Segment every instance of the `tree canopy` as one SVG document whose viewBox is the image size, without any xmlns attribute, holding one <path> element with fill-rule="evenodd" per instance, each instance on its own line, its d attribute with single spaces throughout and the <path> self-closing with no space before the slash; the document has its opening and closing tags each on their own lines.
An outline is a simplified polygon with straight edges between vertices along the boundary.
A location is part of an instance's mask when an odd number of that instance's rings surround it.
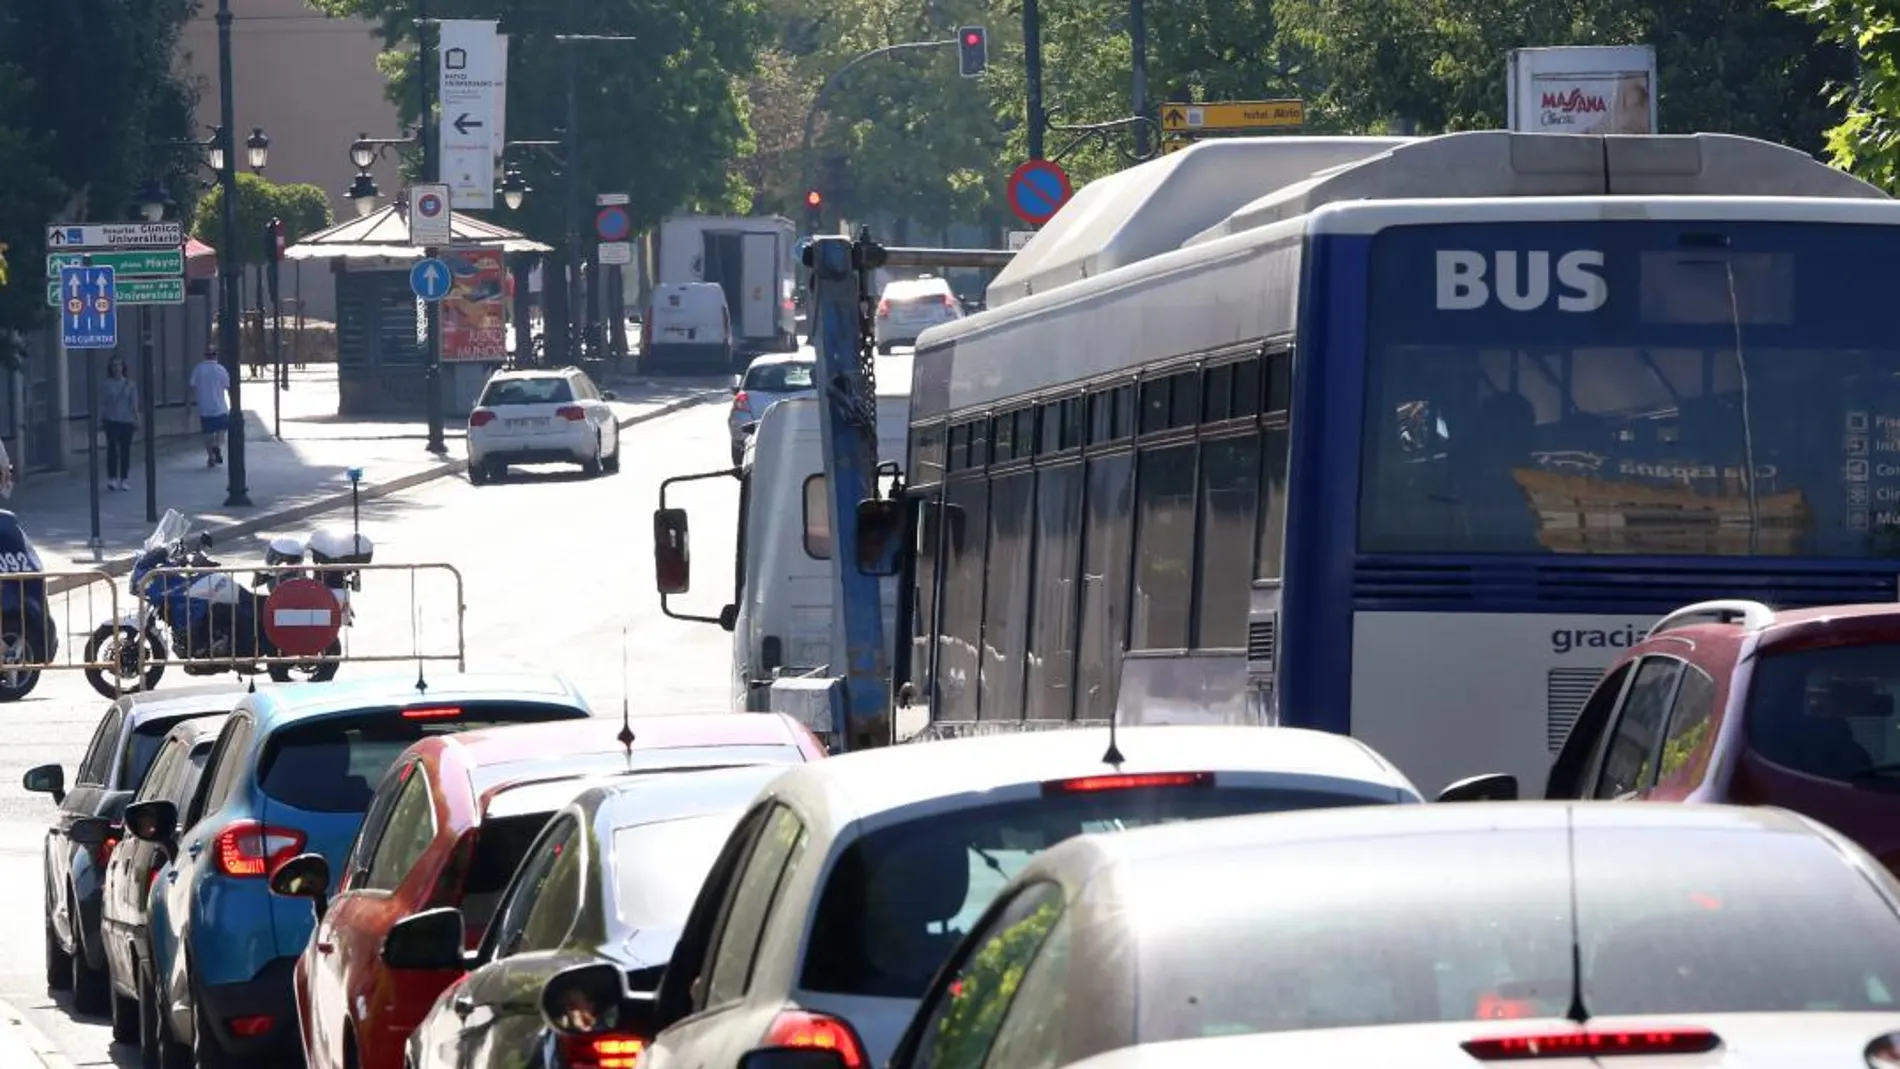
<svg viewBox="0 0 1900 1069">
<path fill-rule="evenodd" d="M 264 231 L 270 220 L 279 219 L 284 223 L 286 244 L 293 244 L 306 235 L 326 228 L 334 222 L 328 196 L 318 187 L 306 184 L 277 184 L 256 175 L 239 173 L 237 177 L 237 249 L 219 251 L 233 257 L 232 262 L 243 266 L 267 263 Z M 222 247 L 222 190 L 214 186 L 199 202 L 191 230 L 193 236 L 209 245 Z"/>
</svg>

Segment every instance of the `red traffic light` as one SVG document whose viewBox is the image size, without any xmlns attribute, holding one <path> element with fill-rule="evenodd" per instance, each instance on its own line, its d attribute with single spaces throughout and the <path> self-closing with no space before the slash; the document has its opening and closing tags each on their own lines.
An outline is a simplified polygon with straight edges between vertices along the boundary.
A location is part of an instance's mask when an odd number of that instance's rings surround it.
<svg viewBox="0 0 1900 1069">
<path fill-rule="evenodd" d="M 982 42 L 982 33 L 975 31 L 968 31 L 964 37 L 964 43 L 968 46 L 974 47 Z"/>
<path fill-rule="evenodd" d="M 815 190 L 807 193 L 806 202 L 809 207 L 815 208 L 820 206 L 822 202 L 821 194 Z"/>
</svg>

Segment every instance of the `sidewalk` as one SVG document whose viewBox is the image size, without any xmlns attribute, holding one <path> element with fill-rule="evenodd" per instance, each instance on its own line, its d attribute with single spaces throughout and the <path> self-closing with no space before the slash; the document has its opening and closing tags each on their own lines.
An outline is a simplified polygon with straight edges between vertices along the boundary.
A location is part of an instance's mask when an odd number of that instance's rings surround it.
<svg viewBox="0 0 1900 1069">
<path fill-rule="evenodd" d="M 449 454 L 441 459 L 426 452 L 426 426 L 420 422 L 360 422 L 337 418 L 337 385 L 334 367 L 314 367 L 291 374 L 290 389 L 282 394 L 282 441 L 272 437 L 272 389 L 268 380 L 245 379 L 247 479 L 251 508 L 226 508 L 228 467 L 206 468 L 201 439 L 194 437 L 159 442 L 157 453 L 158 510 L 177 509 L 192 521 L 194 531 L 210 531 L 219 543 L 257 530 L 292 523 L 350 503 L 349 467 L 362 468 L 361 499 L 372 500 L 465 469 L 464 428 L 456 420 L 444 431 Z M 135 443 L 131 491 L 104 491 L 101 450 L 101 554 L 96 557 L 90 547 L 89 479 L 83 453 L 68 471 L 23 477 L 8 505 L 20 518 L 49 572 L 97 566 L 116 576 L 129 568 L 130 557 L 154 526 L 146 517 L 142 448 Z M 617 380 L 601 384 L 619 395 L 614 405 L 623 427 L 726 395 L 719 381 L 681 378 Z M 53 582 L 55 590 L 71 585 Z"/>
<path fill-rule="evenodd" d="M 62 1054 L 56 1045 L 29 1022 L 23 1012 L 9 1004 L 0 1001 L 0 1067 L 7 1069 L 73 1069 L 74 1063 Z"/>
</svg>

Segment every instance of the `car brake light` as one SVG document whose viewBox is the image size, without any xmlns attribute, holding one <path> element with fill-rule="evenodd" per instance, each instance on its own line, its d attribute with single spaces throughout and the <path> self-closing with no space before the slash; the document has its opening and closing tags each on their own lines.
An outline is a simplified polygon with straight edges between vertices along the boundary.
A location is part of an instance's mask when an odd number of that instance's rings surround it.
<svg viewBox="0 0 1900 1069">
<path fill-rule="evenodd" d="M 1480 1061 L 1526 1060 L 1554 1058 L 1594 1058 L 1631 1055 L 1672 1055 L 1705 1053 L 1720 1046 L 1719 1036 L 1705 1029 L 1572 1032 L 1489 1038 L 1468 1041 L 1460 1045 L 1466 1052 Z"/>
<path fill-rule="evenodd" d="M 118 830 L 115 826 L 101 842 L 89 848 L 91 858 L 96 868 L 103 869 L 109 862 L 119 842 Z"/>
<path fill-rule="evenodd" d="M 1111 774 L 1081 777 L 1047 782 L 1043 785 L 1044 795 L 1137 789 L 1153 787 L 1211 787 L 1215 785 L 1214 773 L 1209 772 L 1181 772 L 1177 773 Z"/>
<path fill-rule="evenodd" d="M 229 825 L 215 837 L 212 847 L 218 868 L 225 876 L 244 878 L 263 878 L 280 864 L 299 853 L 308 839 L 302 831 L 242 819 Z"/>
<path fill-rule="evenodd" d="M 484 409 L 476 409 L 470 413 L 467 424 L 471 427 L 481 427 L 495 420 L 496 414 L 492 411 Z"/>
<path fill-rule="evenodd" d="M 888 299 L 880 298 L 876 312 L 877 318 L 888 318 L 890 314 L 890 303 Z"/>
<path fill-rule="evenodd" d="M 254 1038 L 267 1034 L 274 1023 L 274 1018 L 269 1015 L 250 1015 L 227 1019 L 226 1025 L 233 1035 L 240 1038 Z"/>
<path fill-rule="evenodd" d="M 586 417 L 585 411 L 580 406 L 572 405 L 564 405 L 557 409 L 556 414 L 561 418 L 568 421 L 583 421 Z"/>
<path fill-rule="evenodd" d="M 563 1035 L 560 1039 L 561 1064 L 571 1069 L 632 1069 L 645 1047 L 645 1040 L 629 1035 L 606 1034 L 596 1035 Z"/>
<path fill-rule="evenodd" d="M 846 1021 L 830 1015 L 805 1011 L 788 1010 L 780 1013 L 767 1031 L 763 1046 L 831 1049 L 838 1052 L 847 1069 L 863 1069 L 866 1063 L 862 1045 L 855 1031 Z"/>
<path fill-rule="evenodd" d="M 749 396 L 746 391 L 741 390 L 734 394 L 733 405 L 735 409 L 745 409 L 749 411 Z"/>
<path fill-rule="evenodd" d="M 417 720 L 433 720 L 454 718 L 460 716 L 463 710 L 459 707 L 417 707 L 402 710 L 401 716 L 406 719 Z"/>
</svg>

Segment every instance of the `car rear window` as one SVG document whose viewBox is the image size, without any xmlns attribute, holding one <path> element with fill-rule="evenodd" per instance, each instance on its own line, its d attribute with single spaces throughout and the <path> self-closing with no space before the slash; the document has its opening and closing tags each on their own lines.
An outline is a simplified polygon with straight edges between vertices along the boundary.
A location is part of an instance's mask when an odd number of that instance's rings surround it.
<svg viewBox="0 0 1900 1069">
<path fill-rule="evenodd" d="M 772 363 L 753 367 L 747 371 L 743 389 L 765 392 L 793 392 L 814 389 L 814 365 L 807 363 Z"/>
<path fill-rule="evenodd" d="M 1117 910 L 1135 947 L 1132 963 L 1137 1043 L 1297 1030 L 1564 1015 L 1573 996 L 1570 861 L 1563 831 L 1489 831 L 1467 834 L 1277 843 L 1131 868 L 1117 878 Z M 1820 838 L 1700 827 L 1680 830 L 1577 829 L 1575 843 L 1575 914 L 1583 965 L 1582 1002 L 1590 1015 L 1876 1011 L 1900 1010 L 1900 922 L 1875 889 Z"/>
<path fill-rule="evenodd" d="M 1750 746 L 1761 758 L 1805 774 L 1843 782 L 1900 782 L 1900 644 L 1879 643 L 1792 651 L 1763 656 L 1754 672 L 1747 708 L 1747 735 Z"/>
<path fill-rule="evenodd" d="M 483 407 L 566 403 L 574 400 L 568 381 L 563 377 L 542 378 L 516 379 L 491 382 L 485 391 L 479 405 Z"/>
<path fill-rule="evenodd" d="M 1251 788 L 1171 786 L 1061 793 L 1034 799 L 942 812 L 875 831 L 847 846 L 827 882 L 808 945 L 802 987 L 821 993 L 920 999 L 937 968 L 1006 882 L 1042 850 L 1078 834 L 1243 814 L 1368 804 L 1365 798 L 1316 792 Z"/>
<path fill-rule="evenodd" d="M 552 815 L 550 811 L 485 819 L 478 829 L 473 860 L 463 886 L 461 906 L 468 934 L 473 938 L 485 930 L 511 877 L 537 836 Z"/>
<path fill-rule="evenodd" d="M 615 901 L 621 925 L 635 931 L 682 928 L 705 878 L 740 815 L 737 811 L 620 827 L 614 830 L 612 863 Z"/>
<path fill-rule="evenodd" d="M 226 715 L 227 710 L 213 710 L 208 712 L 147 720 L 137 725 L 128 737 L 118 782 L 122 789 L 136 792 L 148 774 L 165 738 L 172 728 L 185 721 L 202 717 Z"/>
<path fill-rule="evenodd" d="M 618 772 L 650 771 L 667 768 L 687 768 L 712 765 L 787 764 L 804 762 L 804 754 L 796 746 L 749 745 L 741 746 L 672 747 L 633 751 L 631 756 L 621 751 L 547 758 L 537 758 L 484 765 L 471 771 L 470 777 L 473 793 L 479 796 L 498 786 L 513 782 L 526 782 L 542 778 L 566 778 Z"/>
<path fill-rule="evenodd" d="M 571 706 L 524 703 L 491 703 L 478 706 L 390 709 L 329 717 L 289 725 L 270 734 L 258 763 L 258 784 L 264 795 L 289 806 L 313 812 L 366 813 L 377 783 L 397 757 L 412 743 L 430 736 L 497 726 L 582 718 L 586 714 Z"/>
</svg>

